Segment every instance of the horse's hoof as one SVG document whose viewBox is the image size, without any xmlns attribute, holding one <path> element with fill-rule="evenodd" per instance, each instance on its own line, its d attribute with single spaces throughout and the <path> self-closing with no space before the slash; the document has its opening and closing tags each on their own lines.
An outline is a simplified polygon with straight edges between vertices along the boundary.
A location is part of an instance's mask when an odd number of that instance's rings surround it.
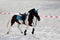
<svg viewBox="0 0 60 40">
<path fill-rule="evenodd" d="M 34 34 L 34 32 L 31 33 Z"/>
<path fill-rule="evenodd" d="M 9 34 L 9 32 L 6 33 Z"/>
<path fill-rule="evenodd" d="M 22 31 L 21 33 L 23 33 Z"/>
<path fill-rule="evenodd" d="M 26 33 L 23 34 L 26 35 Z"/>
</svg>

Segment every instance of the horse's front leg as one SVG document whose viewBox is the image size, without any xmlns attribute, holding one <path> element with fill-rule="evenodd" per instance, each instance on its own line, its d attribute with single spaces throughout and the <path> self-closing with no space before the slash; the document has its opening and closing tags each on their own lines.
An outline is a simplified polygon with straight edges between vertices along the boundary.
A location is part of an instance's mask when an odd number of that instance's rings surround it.
<svg viewBox="0 0 60 40">
<path fill-rule="evenodd" d="M 33 24 L 32 34 L 34 34 L 35 28 L 37 25 L 37 18 L 34 24 L 34 21 Z"/>
<path fill-rule="evenodd" d="M 32 34 L 34 34 L 35 28 L 32 29 Z"/>
<path fill-rule="evenodd" d="M 26 33 L 28 28 L 28 24 L 24 32 L 24 35 L 28 34 Z"/>
<path fill-rule="evenodd" d="M 27 30 L 25 30 L 24 33 L 25 36 L 27 31 Z"/>
</svg>

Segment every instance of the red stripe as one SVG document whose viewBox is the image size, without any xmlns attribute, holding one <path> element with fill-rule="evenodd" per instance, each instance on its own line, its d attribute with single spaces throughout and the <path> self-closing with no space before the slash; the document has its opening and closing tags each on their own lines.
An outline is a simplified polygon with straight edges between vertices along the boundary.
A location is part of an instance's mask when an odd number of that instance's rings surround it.
<svg viewBox="0 0 60 40">
<path fill-rule="evenodd" d="M 53 16 L 50 16 L 50 18 L 53 18 Z"/>
<path fill-rule="evenodd" d="M 48 16 L 45 16 L 46 19 Z"/>
<path fill-rule="evenodd" d="M 57 18 L 58 18 L 58 16 L 54 16 Z"/>
</svg>

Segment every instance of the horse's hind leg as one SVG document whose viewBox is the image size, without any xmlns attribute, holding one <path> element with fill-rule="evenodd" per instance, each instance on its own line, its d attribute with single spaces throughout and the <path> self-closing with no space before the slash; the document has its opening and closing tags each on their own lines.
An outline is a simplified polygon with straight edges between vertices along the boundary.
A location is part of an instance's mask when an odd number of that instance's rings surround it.
<svg viewBox="0 0 60 40">
<path fill-rule="evenodd" d="M 15 23 L 16 21 L 18 24 L 22 24 L 16 19 Z"/>
<path fill-rule="evenodd" d="M 11 22 L 11 27 L 15 22 L 15 20 L 12 19 Z"/>
<path fill-rule="evenodd" d="M 21 23 L 16 19 L 15 23 L 16 21 L 18 24 L 18 28 L 21 32 L 22 33 L 23 33 L 21 29 L 19 27 Z"/>
<path fill-rule="evenodd" d="M 22 33 L 23 33 L 21 29 L 19 28 L 20 24 L 18 24 L 18 28 L 21 32 Z"/>
<path fill-rule="evenodd" d="M 8 35 L 10 31 L 10 26 L 7 33 Z"/>
<path fill-rule="evenodd" d="M 11 21 L 11 26 L 15 23 L 15 20 L 13 18 Z M 8 35 L 10 31 L 10 29 L 11 28 L 10 26 L 7 33 Z"/>
</svg>

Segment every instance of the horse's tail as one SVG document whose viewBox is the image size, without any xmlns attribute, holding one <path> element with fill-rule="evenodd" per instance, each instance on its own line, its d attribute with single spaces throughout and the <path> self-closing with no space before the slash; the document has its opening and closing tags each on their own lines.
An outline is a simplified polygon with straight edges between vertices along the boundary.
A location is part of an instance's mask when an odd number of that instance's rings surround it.
<svg viewBox="0 0 60 40">
<path fill-rule="evenodd" d="M 10 20 L 9 20 L 7 24 L 7 28 L 8 27 Z"/>
</svg>

